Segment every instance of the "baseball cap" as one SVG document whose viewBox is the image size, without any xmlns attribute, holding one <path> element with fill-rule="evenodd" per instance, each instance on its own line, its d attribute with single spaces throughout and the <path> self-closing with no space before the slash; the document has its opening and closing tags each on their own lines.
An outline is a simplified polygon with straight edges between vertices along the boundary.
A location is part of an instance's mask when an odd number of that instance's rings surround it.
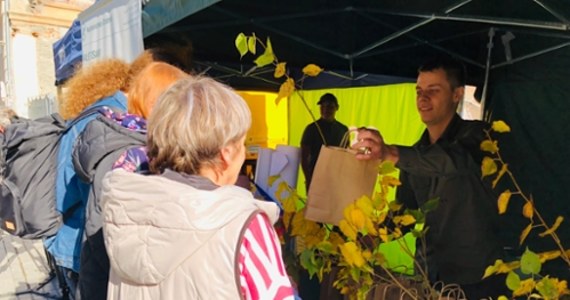
<svg viewBox="0 0 570 300">
<path fill-rule="evenodd" d="M 319 105 L 320 105 L 325 102 L 327 102 L 335 104 L 337 106 L 338 106 L 338 102 L 336 97 L 332 94 L 331 93 L 327 93 L 323 95 L 317 103 Z"/>
</svg>

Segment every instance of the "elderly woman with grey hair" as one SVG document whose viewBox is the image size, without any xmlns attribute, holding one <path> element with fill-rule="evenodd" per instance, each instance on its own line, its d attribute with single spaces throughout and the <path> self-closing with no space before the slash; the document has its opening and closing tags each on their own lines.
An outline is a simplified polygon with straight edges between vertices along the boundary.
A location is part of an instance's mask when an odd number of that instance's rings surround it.
<svg viewBox="0 0 570 300">
<path fill-rule="evenodd" d="M 180 80 L 162 95 L 153 110 L 148 122 L 148 153 L 151 175 L 142 175 L 118 169 L 107 174 L 103 184 L 104 237 L 111 264 L 108 299 L 293 299 L 294 293 L 282 259 L 279 241 L 272 225 L 278 219 L 279 211 L 275 204 L 254 199 L 251 192 L 234 185 L 245 158 L 245 136 L 251 124 L 251 113 L 244 100 L 227 86 L 205 77 L 196 77 Z"/>
</svg>

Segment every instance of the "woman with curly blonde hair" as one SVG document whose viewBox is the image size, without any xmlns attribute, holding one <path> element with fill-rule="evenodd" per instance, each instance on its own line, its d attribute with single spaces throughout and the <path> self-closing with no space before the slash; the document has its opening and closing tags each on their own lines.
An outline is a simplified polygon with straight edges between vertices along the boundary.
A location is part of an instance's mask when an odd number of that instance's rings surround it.
<svg viewBox="0 0 570 300">
<path fill-rule="evenodd" d="M 58 231 L 55 235 L 44 240 L 44 245 L 48 252 L 54 257 L 57 264 L 67 276 L 67 283 L 72 294 L 75 293 L 80 263 L 80 252 L 83 235 L 85 208 L 89 191 L 89 184 L 80 180 L 75 172 L 71 155 L 74 143 L 79 135 L 90 122 L 100 114 L 99 110 L 104 107 L 111 107 L 115 110 L 126 111 L 127 107 L 127 100 L 124 93 L 125 87 L 129 79 L 129 64 L 119 59 L 104 59 L 79 68 L 76 72 L 64 85 L 64 93 L 59 106 L 60 115 L 70 124 L 71 128 L 64 133 L 60 139 L 57 157 L 58 162 L 56 173 L 56 207 L 63 217 L 62 224 Z"/>
<path fill-rule="evenodd" d="M 69 120 L 75 118 L 86 108 L 95 103 L 108 97 L 115 98 L 114 101 L 108 100 L 120 108 L 126 109 L 126 98 L 122 94 L 127 91 L 126 89 L 129 79 L 129 64 L 119 59 L 107 59 L 96 62 L 84 67 L 80 67 L 76 72 L 63 86 L 64 90 L 63 96 L 59 105 L 59 112 L 65 120 Z"/>
<path fill-rule="evenodd" d="M 58 167 L 56 173 L 56 207 L 64 216 L 62 225 L 55 236 L 47 238 L 44 242 L 45 247 L 55 259 L 58 265 L 63 268 L 66 274 L 73 274 L 69 281 L 71 291 L 75 291 L 76 278 L 80 268 L 80 253 L 84 227 L 85 209 L 90 187 L 90 184 L 80 180 L 75 172 L 72 160 L 72 152 L 75 141 L 89 123 L 99 115 L 103 114 L 104 108 L 109 108 L 117 112 L 125 112 L 127 108 L 127 102 L 126 93 L 133 74 L 130 64 L 118 59 L 104 59 L 81 67 L 76 72 L 64 85 L 64 92 L 59 104 L 59 112 L 72 126 L 60 139 L 58 157 Z"/>
</svg>

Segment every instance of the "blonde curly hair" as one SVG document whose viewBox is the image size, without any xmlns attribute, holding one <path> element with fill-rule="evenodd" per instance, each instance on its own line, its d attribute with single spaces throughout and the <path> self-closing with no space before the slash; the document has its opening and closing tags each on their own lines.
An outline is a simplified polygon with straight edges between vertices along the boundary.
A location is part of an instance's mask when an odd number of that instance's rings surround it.
<svg viewBox="0 0 570 300">
<path fill-rule="evenodd" d="M 129 64 L 119 59 L 107 59 L 95 62 L 84 67 L 80 67 L 76 72 L 64 85 L 64 93 L 59 105 L 59 112 L 64 119 L 68 120 L 77 117 L 85 108 L 99 100 L 112 95 L 120 90 L 125 92 L 129 79 Z"/>
</svg>

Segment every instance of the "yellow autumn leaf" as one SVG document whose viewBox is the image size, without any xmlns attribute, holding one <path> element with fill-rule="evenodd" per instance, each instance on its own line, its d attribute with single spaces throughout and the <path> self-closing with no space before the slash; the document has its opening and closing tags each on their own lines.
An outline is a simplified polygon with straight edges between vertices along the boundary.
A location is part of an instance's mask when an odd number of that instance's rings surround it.
<svg viewBox="0 0 570 300">
<path fill-rule="evenodd" d="M 533 278 L 529 278 L 529 279 L 522 280 L 518 289 L 514 291 L 513 292 L 513 296 L 521 296 L 526 295 L 532 292 L 535 287 L 536 283 Z"/>
<path fill-rule="evenodd" d="M 482 177 L 485 177 L 493 174 L 497 172 L 497 166 L 495 162 L 492 158 L 488 157 L 484 157 L 482 162 L 481 169 L 482 173 Z"/>
<path fill-rule="evenodd" d="M 307 235 L 308 236 L 304 236 L 305 246 L 308 248 L 312 248 L 319 244 L 322 240 L 323 239 L 319 236 Z"/>
<path fill-rule="evenodd" d="M 557 281 L 556 286 L 559 294 L 562 295 L 568 295 L 570 294 L 570 290 L 568 288 L 567 281 L 565 280 L 558 281 L 558 279 L 554 279 Z"/>
<path fill-rule="evenodd" d="M 499 150 L 497 143 L 497 141 L 488 140 L 484 140 L 480 145 L 480 149 L 483 151 L 489 152 L 493 154 L 497 153 Z"/>
<path fill-rule="evenodd" d="M 360 231 L 361 230 L 365 227 L 366 219 L 365 215 L 364 214 L 360 209 L 356 208 L 352 210 L 351 211 L 351 217 L 350 221 L 354 226 L 356 229 Z"/>
<path fill-rule="evenodd" d="M 362 254 L 361 250 L 356 243 L 352 242 L 348 242 L 343 245 L 340 246 L 341 252 L 344 258 L 348 264 L 352 266 L 361 267 L 365 264 L 365 260 Z"/>
<path fill-rule="evenodd" d="M 365 216 L 370 217 L 372 214 L 374 210 L 371 199 L 370 198 L 366 196 L 363 196 L 356 200 L 356 207 L 358 207 L 363 212 Z"/>
<path fill-rule="evenodd" d="M 556 231 L 564 219 L 562 216 L 558 216 L 553 225 L 547 230 L 539 234 L 540 237 L 543 237 L 547 235 L 551 234 Z"/>
<path fill-rule="evenodd" d="M 492 183 L 492 187 L 495 188 L 497 184 L 504 174 L 507 172 L 508 168 L 508 164 L 504 163 L 506 164 L 503 164 L 499 173 L 495 179 L 494 179 Z"/>
<path fill-rule="evenodd" d="M 365 228 L 368 234 L 374 236 L 378 235 L 378 233 L 375 226 L 370 218 L 366 218 L 365 223 Z"/>
<path fill-rule="evenodd" d="M 288 78 L 280 87 L 277 97 L 275 101 L 275 102 L 277 106 L 282 98 L 287 98 L 292 95 L 292 94 L 295 90 L 295 84 L 293 79 L 292 78 Z"/>
<path fill-rule="evenodd" d="M 339 228 L 343 234 L 347 237 L 352 240 L 356 240 L 357 236 L 357 230 L 345 220 L 341 220 L 339 223 Z"/>
<path fill-rule="evenodd" d="M 350 204 L 346 206 L 343 210 L 343 214 L 344 218 L 347 222 L 352 223 L 351 219 L 352 217 L 351 211 L 356 208 L 354 203 L 350 203 Z"/>
<path fill-rule="evenodd" d="M 389 175 L 386 175 L 382 177 L 382 181 L 381 184 L 384 185 L 391 187 L 395 187 L 401 185 L 401 183 L 398 179 L 394 177 Z"/>
<path fill-rule="evenodd" d="M 273 175 L 268 178 L 268 182 L 269 186 L 273 186 L 273 185 L 280 177 L 280 175 Z"/>
<path fill-rule="evenodd" d="M 416 220 L 413 215 L 405 214 L 407 215 L 398 216 L 394 217 L 394 223 L 398 225 L 400 225 L 407 226 L 415 223 L 416 221 Z"/>
<path fill-rule="evenodd" d="M 388 212 L 383 212 L 379 214 L 375 219 L 376 223 L 381 224 L 383 224 L 388 214 L 386 213 Z"/>
<path fill-rule="evenodd" d="M 514 261 L 506 263 L 504 262 L 499 265 L 497 269 L 497 274 L 503 274 L 508 273 L 517 269 L 520 267 L 520 261 Z"/>
<path fill-rule="evenodd" d="M 328 239 L 335 248 L 335 249 L 339 247 L 338 246 L 344 243 L 345 241 L 338 232 L 331 232 Z"/>
<path fill-rule="evenodd" d="M 389 203 L 389 208 L 390 210 L 396 212 L 394 211 L 398 211 L 402 208 L 402 204 L 397 202 L 398 201 L 393 201 Z"/>
<path fill-rule="evenodd" d="M 362 254 L 362 255 L 365 260 L 369 260 L 372 256 L 372 252 L 369 250 L 364 250 Z"/>
<path fill-rule="evenodd" d="M 497 300 L 509 300 L 506 296 L 502 295 L 500 296 L 499 296 Z"/>
<path fill-rule="evenodd" d="M 382 227 L 384 228 L 380 228 L 378 232 L 379 232 L 379 236 L 383 242 L 388 242 L 389 240 L 389 236 L 388 231 L 386 227 Z"/>
<path fill-rule="evenodd" d="M 293 217 L 292 224 L 293 228 L 291 232 L 291 236 L 303 236 L 316 235 L 322 227 L 312 221 L 305 219 L 302 213 L 298 213 Z"/>
<path fill-rule="evenodd" d="M 549 251 L 541 253 L 538 254 L 541 262 L 542 263 L 546 262 L 546 261 L 555 259 L 561 256 L 561 251 L 559 250 L 551 250 L 553 251 Z"/>
<path fill-rule="evenodd" d="M 296 198 L 290 196 L 288 197 L 282 201 L 282 204 L 284 212 L 288 213 L 292 213 L 296 211 Z"/>
<path fill-rule="evenodd" d="M 494 264 L 494 265 L 489 266 L 486 268 L 483 276 L 482 279 L 484 279 L 496 273 L 497 273 L 498 267 L 504 262 L 500 259 L 497 259 Z"/>
<path fill-rule="evenodd" d="M 302 70 L 302 72 L 308 76 L 315 77 L 319 75 L 323 70 L 323 69 L 318 66 L 314 64 L 307 64 Z"/>
<path fill-rule="evenodd" d="M 506 212 L 511 195 L 511 194 L 510 190 L 507 190 L 500 194 L 500 195 L 498 199 L 498 210 L 499 214 L 503 214 Z"/>
<path fill-rule="evenodd" d="M 286 181 L 281 181 L 278 185 L 276 191 L 275 190 L 275 195 L 278 199 L 282 198 L 282 194 L 288 189 L 288 185 Z"/>
<path fill-rule="evenodd" d="M 510 132 L 510 128 L 504 121 L 500 120 L 498 121 L 494 121 L 492 124 L 492 130 L 496 132 L 502 133 L 506 132 Z"/>
<path fill-rule="evenodd" d="M 280 78 L 285 75 L 286 69 L 286 62 L 281 62 L 283 63 L 278 63 L 275 69 L 274 73 L 274 77 L 276 78 Z"/>
<path fill-rule="evenodd" d="M 529 201 L 527 201 L 523 207 L 522 214 L 527 218 L 532 219 L 534 212 L 533 204 Z"/>
<path fill-rule="evenodd" d="M 395 239 L 396 237 L 396 239 L 401 237 L 402 236 L 402 232 L 400 228 L 396 227 L 393 232 L 392 234 Z"/>
<path fill-rule="evenodd" d="M 532 229 L 533 223 L 530 223 L 522 232 L 519 239 L 519 244 L 522 245 L 524 241 L 525 240 Z"/>
</svg>

